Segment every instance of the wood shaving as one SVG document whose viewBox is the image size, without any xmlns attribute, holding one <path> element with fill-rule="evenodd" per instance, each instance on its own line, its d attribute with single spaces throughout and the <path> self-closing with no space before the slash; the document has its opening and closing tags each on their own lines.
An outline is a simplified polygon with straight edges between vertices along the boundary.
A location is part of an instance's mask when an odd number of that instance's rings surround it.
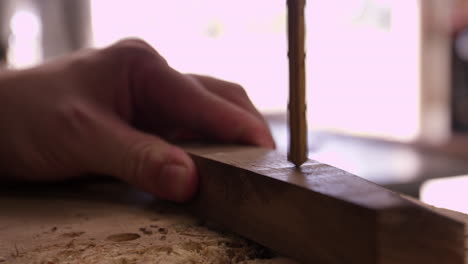
<svg viewBox="0 0 468 264">
<path fill-rule="evenodd" d="M 79 232 L 69 232 L 61 234 L 62 237 L 66 237 L 71 238 L 78 237 L 84 234 L 86 232 L 81 231 Z"/>
<path fill-rule="evenodd" d="M 159 228 L 158 231 L 160 234 L 167 234 L 168 232 L 168 230 L 164 228 Z"/>
<path fill-rule="evenodd" d="M 142 207 L 140 203 L 132 205 L 114 202 L 122 195 L 122 191 L 116 191 L 117 198 L 101 200 L 102 195 L 99 187 L 95 199 L 55 199 L 51 203 L 49 199 L 41 200 L 36 197 L 28 198 L 0 198 L 0 206 L 7 213 L 3 215 L 0 227 L 0 264 L 144 264 L 167 263 L 240 264 L 288 264 L 293 262 L 278 258 L 270 250 L 237 236 L 187 214 L 183 209 L 178 209 L 170 204 L 156 201 Z M 77 212 L 63 213 L 63 208 L 74 208 Z M 23 217 L 26 211 L 31 217 Z"/>
<path fill-rule="evenodd" d="M 115 234 L 111 235 L 106 238 L 107 240 L 115 242 L 119 242 L 135 240 L 141 237 L 139 235 L 135 233 L 122 233 L 120 234 Z"/>
<path fill-rule="evenodd" d="M 142 227 L 138 229 L 144 234 L 147 235 L 152 235 L 153 233 L 153 231 L 148 228 Z"/>
</svg>

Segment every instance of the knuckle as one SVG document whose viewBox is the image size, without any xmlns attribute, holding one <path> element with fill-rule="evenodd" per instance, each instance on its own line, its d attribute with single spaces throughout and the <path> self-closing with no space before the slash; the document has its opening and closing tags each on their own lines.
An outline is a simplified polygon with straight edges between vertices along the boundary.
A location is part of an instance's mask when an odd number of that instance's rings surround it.
<svg viewBox="0 0 468 264">
<path fill-rule="evenodd" d="M 110 51 L 110 55 L 114 58 L 121 59 L 129 61 L 137 60 L 146 59 L 150 58 L 154 60 L 155 59 L 161 62 L 165 62 L 164 58 L 161 56 L 159 54 L 153 47 L 143 40 L 136 38 L 130 38 L 121 40 L 108 48 Z"/>
<path fill-rule="evenodd" d="M 132 49 L 146 49 L 151 50 L 152 48 L 147 42 L 141 39 L 137 38 L 126 38 L 117 42 L 115 45 L 116 46 L 124 47 Z"/>
<path fill-rule="evenodd" d="M 231 88 L 234 92 L 236 94 L 243 97 L 247 97 L 247 93 L 245 89 L 240 85 L 235 83 L 232 83 L 231 86 Z"/>
</svg>

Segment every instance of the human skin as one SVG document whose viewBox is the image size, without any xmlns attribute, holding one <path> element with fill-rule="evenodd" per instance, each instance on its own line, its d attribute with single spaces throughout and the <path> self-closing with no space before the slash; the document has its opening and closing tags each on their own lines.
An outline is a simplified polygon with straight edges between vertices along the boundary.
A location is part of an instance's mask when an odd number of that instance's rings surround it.
<svg viewBox="0 0 468 264">
<path fill-rule="evenodd" d="M 452 34 L 455 34 L 465 29 L 468 24 L 468 1 L 464 0 L 456 0 L 452 2 L 451 22 L 451 26 Z"/>
<path fill-rule="evenodd" d="M 29 180 L 36 181 L 68 179 L 88 174 L 103 174 L 117 177 L 161 198 L 178 202 L 188 201 L 197 190 L 198 177 L 194 163 L 183 150 L 168 141 L 191 139 L 251 144 L 274 149 L 274 142 L 266 124 L 240 85 L 204 76 L 183 74 L 175 70 L 150 46 L 141 40 L 127 39 L 103 49 L 90 49 L 59 58 L 34 68 L 23 70 L 7 70 L 0 73 L 0 177 L 4 180 Z"/>
</svg>

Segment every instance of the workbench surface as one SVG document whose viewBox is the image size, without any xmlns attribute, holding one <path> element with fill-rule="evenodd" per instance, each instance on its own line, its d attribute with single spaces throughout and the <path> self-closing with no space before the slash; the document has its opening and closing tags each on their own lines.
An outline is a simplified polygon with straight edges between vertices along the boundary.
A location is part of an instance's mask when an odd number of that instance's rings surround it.
<svg viewBox="0 0 468 264">
<path fill-rule="evenodd" d="M 3 186 L 0 190 L 0 263 L 30 263 L 47 264 L 70 263 L 224 263 L 261 263 L 280 264 L 295 263 L 291 260 L 280 257 L 274 253 L 254 243 L 241 238 L 187 214 L 182 208 L 156 199 L 149 195 L 119 182 L 108 180 L 88 181 L 86 180 L 53 185 L 39 184 Z"/>
<path fill-rule="evenodd" d="M 55 184 L 4 185 L 0 187 L 0 263 L 27 263 L 48 264 L 71 263 L 206 263 L 294 264 L 293 260 L 279 256 L 265 248 L 188 214 L 182 207 L 156 199 L 150 195 L 136 190 L 128 185 L 108 179 L 84 180 Z M 468 215 L 441 209 L 432 209 L 468 224 Z"/>
</svg>

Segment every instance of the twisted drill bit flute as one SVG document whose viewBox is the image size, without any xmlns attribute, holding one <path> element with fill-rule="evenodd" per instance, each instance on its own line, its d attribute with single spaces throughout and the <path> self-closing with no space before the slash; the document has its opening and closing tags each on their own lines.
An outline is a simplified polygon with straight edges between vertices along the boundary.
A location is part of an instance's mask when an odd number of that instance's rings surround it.
<svg viewBox="0 0 468 264">
<path fill-rule="evenodd" d="M 289 143 L 288 159 L 298 167 L 307 160 L 307 133 L 305 93 L 305 21 L 304 16 L 305 0 L 287 0 L 288 10 L 288 46 L 289 68 L 289 96 L 288 111 L 289 133 Z"/>
</svg>

